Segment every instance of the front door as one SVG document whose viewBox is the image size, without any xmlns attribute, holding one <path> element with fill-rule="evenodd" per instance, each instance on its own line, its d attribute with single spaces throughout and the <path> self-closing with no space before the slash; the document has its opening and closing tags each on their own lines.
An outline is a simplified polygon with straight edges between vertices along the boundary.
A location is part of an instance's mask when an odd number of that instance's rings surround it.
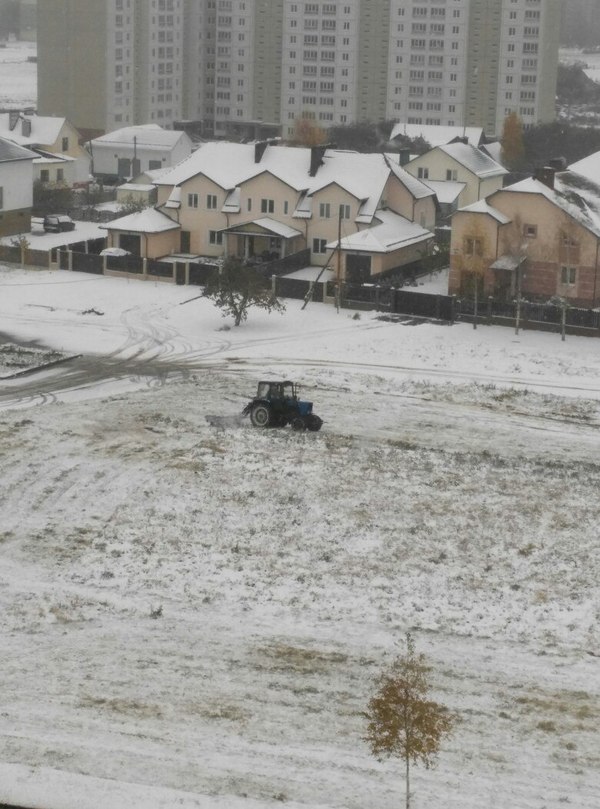
<svg viewBox="0 0 600 809">
<path fill-rule="evenodd" d="M 181 231 L 180 236 L 180 252 L 185 253 L 191 253 L 191 235 L 189 231 Z"/>
</svg>

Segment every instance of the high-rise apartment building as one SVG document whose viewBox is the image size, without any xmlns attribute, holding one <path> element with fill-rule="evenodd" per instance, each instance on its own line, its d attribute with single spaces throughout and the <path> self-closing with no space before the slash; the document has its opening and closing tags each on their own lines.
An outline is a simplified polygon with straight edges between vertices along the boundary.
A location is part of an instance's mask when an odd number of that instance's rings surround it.
<svg viewBox="0 0 600 809">
<path fill-rule="evenodd" d="M 508 112 L 517 111 L 525 126 L 553 119 L 560 13 L 558 0 L 253 0 L 45 0 L 39 6 L 39 112 L 67 116 L 78 128 L 108 130 L 127 124 L 158 123 L 167 126 L 184 119 L 198 122 L 206 136 L 257 136 L 280 129 L 285 138 L 294 134 L 297 121 L 305 118 L 323 128 L 362 121 L 402 120 L 410 123 L 482 126 L 489 135 L 498 134 Z"/>
</svg>

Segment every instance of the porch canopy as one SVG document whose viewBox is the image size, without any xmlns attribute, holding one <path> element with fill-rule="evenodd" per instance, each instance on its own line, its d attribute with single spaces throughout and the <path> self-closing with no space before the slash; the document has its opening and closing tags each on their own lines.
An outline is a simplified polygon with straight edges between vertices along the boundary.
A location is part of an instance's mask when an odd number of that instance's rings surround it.
<svg viewBox="0 0 600 809">
<path fill-rule="evenodd" d="M 516 272 L 519 268 L 526 260 L 526 256 L 505 254 L 498 258 L 495 262 L 490 265 L 490 269 L 495 270 L 499 270 L 512 272 Z"/>
<path fill-rule="evenodd" d="M 263 217 L 252 221 L 233 225 L 220 231 L 228 237 L 237 237 L 237 255 L 247 259 L 269 260 L 278 258 L 282 258 L 295 252 L 299 249 L 298 240 L 304 241 L 304 236 L 302 232 L 278 221 L 269 217 Z"/>
<path fill-rule="evenodd" d="M 247 236 L 260 236 L 277 237 L 286 239 L 290 239 L 303 235 L 302 232 L 268 217 L 264 217 L 252 221 L 231 226 L 220 231 L 225 234 L 231 234 Z"/>
</svg>

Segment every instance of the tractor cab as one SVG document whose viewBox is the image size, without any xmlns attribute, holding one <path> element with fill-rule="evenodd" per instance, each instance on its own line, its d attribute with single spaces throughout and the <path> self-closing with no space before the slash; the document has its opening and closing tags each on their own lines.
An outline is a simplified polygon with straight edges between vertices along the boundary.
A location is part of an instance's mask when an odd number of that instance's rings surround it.
<svg viewBox="0 0 600 809">
<path fill-rule="evenodd" d="M 277 382 L 269 382 L 263 381 L 258 383 L 257 397 L 268 401 L 289 399 L 293 400 L 297 398 L 294 383 L 289 381 Z"/>
</svg>

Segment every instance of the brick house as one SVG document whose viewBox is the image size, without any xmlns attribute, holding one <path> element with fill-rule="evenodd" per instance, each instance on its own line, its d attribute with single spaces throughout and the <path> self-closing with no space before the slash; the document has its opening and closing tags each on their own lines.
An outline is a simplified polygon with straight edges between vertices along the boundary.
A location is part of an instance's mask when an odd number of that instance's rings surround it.
<svg viewBox="0 0 600 809">
<path fill-rule="evenodd" d="M 535 176 L 493 193 L 484 200 L 456 211 L 452 219 L 452 228 L 449 294 L 466 294 L 476 274 L 481 294 L 512 300 L 518 293 L 532 300 L 547 300 L 556 296 L 564 299 L 574 306 L 595 307 L 600 303 L 600 152 L 592 163 L 598 166 L 598 185 L 579 163 L 563 171 L 559 163 L 540 170 Z"/>
</svg>

